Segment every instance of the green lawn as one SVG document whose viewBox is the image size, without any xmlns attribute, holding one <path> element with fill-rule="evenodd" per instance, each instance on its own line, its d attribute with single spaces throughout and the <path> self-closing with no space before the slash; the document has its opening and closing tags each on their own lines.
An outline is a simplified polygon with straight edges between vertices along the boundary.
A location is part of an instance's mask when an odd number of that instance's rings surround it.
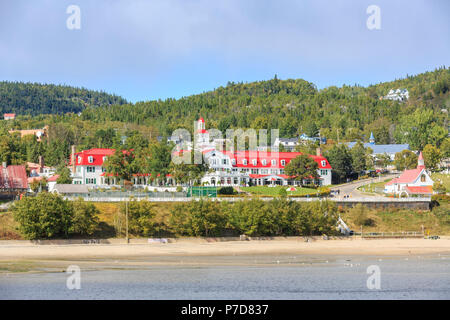
<svg viewBox="0 0 450 320">
<path fill-rule="evenodd" d="M 278 186 L 274 187 L 262 186 L 254 186 L 250 187 L 241 187 L 241 190 L 251 193 L 251 194 L 269 196 L 275 196 L 279 195 L 280 188 L 281 189 L 285 189 L 285 190 L 289 187 L 287 186 Z M 294 191 L 287 191 L 288 196 L 289 195 L 298 195 L 315 194 L 317 191 L 317 189 L 300 187 L 294 187 L 298 190 Z"/>
<path fill-rule="evenodd" d="M 392 180 L 393 179 L 385 179 L 380 182 L 377 182 L 366 185 L 359 187 L 358 188 L 359 191 L 370 193 L 374 193 L 383 194 L 382 190 L 384 189 L 384 185 L 388 182 Z"/>
</svg>

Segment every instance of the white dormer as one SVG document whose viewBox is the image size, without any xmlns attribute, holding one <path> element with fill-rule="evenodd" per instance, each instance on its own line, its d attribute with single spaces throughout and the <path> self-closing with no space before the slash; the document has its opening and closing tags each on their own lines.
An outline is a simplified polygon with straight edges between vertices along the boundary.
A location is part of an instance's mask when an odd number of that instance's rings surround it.
<svg viewBox="0 0 450 320">
<path fill-rule="evenodd" d="M 272 166 L 276 166 L 277 162 L 276 159 L 272 159 L 271 162 Z"/>
<path fill-rule="evenodd" d="M 265 165 L 267 164 L 267 160 L 266 159 L 262 159 L 262 165 L 266 166 Z"/>
<path fill-rule="evenodd" d="M 285 166 L 286 162 L 285 160 L 281 160 L 281 165 L 284 166 Z"/>
<path fill-rule="evenodd" d="M 322 167 L 326 167 L 326 162 L 327 161 L 323 160 L 322 159 L 321 164 Z"/>
<path fill-rule="evenodd" d="M 82 160 L 82 157 L 78 157 L 78 164 L 81 164 Z"/>
<path fill-rule="evenodd" d="M 103 161 L 104 163 L 107 159 L 106 155 L 105 157 L 104 155 L 102 159 Z"/>
<path fill-rule="evenodd" d="M 256 166 L 257 164 L 257 159 L 253 159 L 252 162 L 253 166 Z"/>
<path fill-rule="evenodd" d="M 247 165 L 247 159 L 243 159 L 242 161 L 243 165 Z"/>
<path fill-rule="evenodd" d="M 89 156 L 88 158 L 88 162 L 91 163 L 93 163 L 93 156 Z"/>
<path fill-rule="evenodd" d="M 236 165 L 236 159 L 232 158 L 231 161 L 232 165 Z"/>
</svg>

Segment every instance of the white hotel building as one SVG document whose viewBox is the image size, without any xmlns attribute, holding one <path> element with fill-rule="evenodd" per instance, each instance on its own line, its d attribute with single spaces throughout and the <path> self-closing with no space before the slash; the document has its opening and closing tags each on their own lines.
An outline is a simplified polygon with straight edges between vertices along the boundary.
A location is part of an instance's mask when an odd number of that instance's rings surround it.
<svg viewBox="0 0 450 320">
<path fill-rule="evenodd" d="M 248 185 L 295 185 L 312 183 L 311 178 L 300 181 L 295 180 L 284 173 L 285 166 L 293 159 L 302 154 L 297 152 L 237 151 L 221 151 L 216 148 L 216 144 L 223 144 L 224 139 L 215 140 L 211 142 L 202 117 L 197 121 L 196 141 L 195 150 L 202 153 L 204 161 L 208 164 L 209 169 L 200 182 L 205 185 L 235 186 Z M 107 188 L 120 185 L 117 178 L 106 173 L 103 164 L 107 157 L 114 154 L 115 149 L 94 149 L 86 150 L 76 153 L 73 147 L 70 165 L 74 184 L 84 184 L 90 187 L 96 187 Z M 143 173 L 134 175 L 133 184 L 137 187 L 168 185 L 177 185 L 170 175 L 163 178 L 150 179 L 150 174 Z M 321 185 L 331 185 L 331 167 L 327 159 L 321 155 L 319 149 L 318 154 L 309 156 L 318 163 L 318 174 L 320 178 L 315 183 Z M 183 152 L 191 152 L 190 149 Z"/>
</svg>

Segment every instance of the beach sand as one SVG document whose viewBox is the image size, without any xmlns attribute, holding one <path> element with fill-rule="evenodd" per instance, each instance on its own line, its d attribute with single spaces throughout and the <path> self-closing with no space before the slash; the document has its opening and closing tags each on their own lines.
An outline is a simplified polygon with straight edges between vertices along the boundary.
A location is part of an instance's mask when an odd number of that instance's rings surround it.
<svg viewBox="0 0 450 320">
<path fill-rule="evenodd" d="M 201 239 L 195 240 L 186 240 L 180 239 L 173 243 L 119 244 L 101 244 L 39 245 L 28 243 L 17 243 L 0 244 L 0 261 L 35 260 L 70 260 L 103 259 L 135 259 L 158 256 L 162 257 L 179 256 L 195 257 L 208 256 L 266 255 L 285 254 L 308 255 L 381 255 L 385 256 L 437 254 L 450 254 L 450 237 L 443 237 L 437 240 L 423 239 L 363 239 L 315 240 L 306 242 L 304 238 L 288 238 L 273 240 L 230 241 L 210 242 Z"/>
</svg>

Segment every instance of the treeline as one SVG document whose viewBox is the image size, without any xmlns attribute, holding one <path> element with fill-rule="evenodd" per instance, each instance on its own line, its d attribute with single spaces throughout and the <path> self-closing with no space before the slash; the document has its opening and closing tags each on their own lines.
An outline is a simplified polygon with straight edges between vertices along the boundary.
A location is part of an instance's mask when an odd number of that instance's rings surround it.
<svg viewBox="0 0 450 320">
<path fill-rule="evenodd" d="M 19 115 L 59 114 L 72 112 L 78 113 L 89 107 L 94 107 L 116 105 L 127 103 L 125 99 L 116 95 L 86 89 L 59 85 L 2 81 L 0 84 L 0 114 L 7 113 L 15 113 Z"/>
<path fill-rule="evenodd" d="M 250 236 L 283 236 L 335 234 L 338 215 L 338 210 L 335 203 L 327 201 L 297 202 L 281 197 L 270 201 L 266 201 L 255 199 L 235 202 L 203 200 L 179 203 L 173 205 L 167 215 L 161 215 L 155 209 L 153 204 L 145 200 L 141 201 L 129 201 L 128 206 L 128 213 L 129 233 L 135 236 L 155 237 L 166 236 L 190 236 L 197 237 L 220 236 L 236 236 L 244 234 Z M 118 235 L 123 235 L 125 231 L 124 225 L 126 210 L 126 205 L 122 202 L 119 215 L 116 220 L 122 222 L 116 227 Z"/>
<path fill-rule="evenodd" d="M 291 236 L 332 235 L 337 233 L 336 228 L 338 216 L 338 210 L 335 204 L 329 201 L 299 202 L 291 201 L 284 198 L 280 198 L 270 201 L 264 201 L 255 199 L 236 202 L 220 202 L 207 200 L 193 201 L 173 205 L 166 217 L 159 214 L 152 203 L 146 200 L 138 201 L 134 200 L 120 205 L 119 213 L 115 218 L 116 237 L 125 236 L 126 213 L 128 212 L 129 235 L 137 237 L 186 236 L 202 237 L 223 236 L 236 236 L 244 234 L 250 236 Z M 31 239 L 39 239 L 65 237 L 76 235 L 94 235 L 99 226 L 98 221 L 98 211 L 93 204 L 80 200 L 73 202 L 63 199 L 58 195 L 46 193 L 41 193 L 34 197 L 26 197 L 16 202 L 12 209 L 14 218 L 19 224 L 19 230 L 24 238 Z"/>
</svg>

